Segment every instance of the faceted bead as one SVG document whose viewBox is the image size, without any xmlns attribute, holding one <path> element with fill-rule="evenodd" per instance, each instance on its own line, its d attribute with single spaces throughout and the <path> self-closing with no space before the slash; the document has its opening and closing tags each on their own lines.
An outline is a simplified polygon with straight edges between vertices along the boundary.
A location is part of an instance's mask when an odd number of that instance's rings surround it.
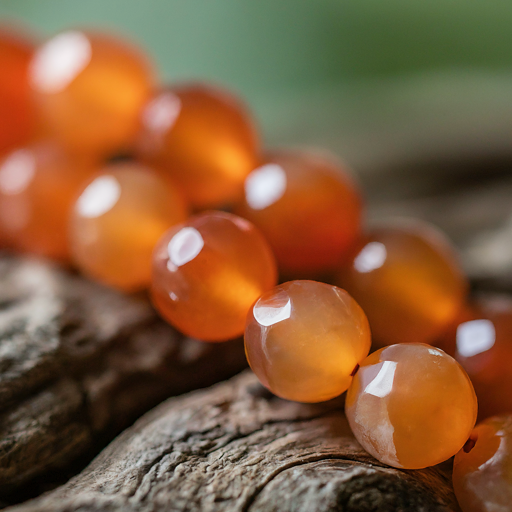
<svg viewBox="0 0 512 512">
<path fill-rule="evenodd" d="M 250 310 L 245 331 L 245 345 L 247 358 L 252 369 L 264 386 L 282 398 L 302 402 L 318 402 L 331 399 L 346 391 L 352 379 L 353 372 L 370 351 L 371 336 L 367 319 L 363 311 L 347 292 L 334 286 L 314 281 L 291 281 L 278 286 L 262 295 Z"/>
<path fill-rule="evenodd" d="M 155 249 L 153 261 L 152 296 L 154 304 L 164 318 L 187 335 L 205 341 L 221 341 L 236 337 L 243 333 L 247 312 L 260 295 L 275 285 L 277 277 L 275 260 L 268 244 L 259 231 L 249 222 L 231 214 L 220 212 L 208 212 L 191 218 L 185 223 L 175 227 L 163 236 Z"/>
<path fill-rule="evenodd" d="M 100 153 L 114 152 L 131 143 L 138 130 L 141 110 L 150 95 L 152 84 L 152 75 L 145 57 L 137 50 L 124 42 L 109 35 L 72 30 L 60 33 L 48 41 L 37 50 L 30 67 L 30 81 L 33 89 L 36 106 L 41 117 L 42 131 L 77 151 Z"/>
<path fill-rule="evenodd" d="M 74 201 L 82 188 L 97 169 L 93 162 L 80 157 L 70 155 L 51 142 L 39 142 L 8 153 L 0 162 L 0 225 L 5 240 L 14 248 L 65 261 L 69 260 L 68 222 Z"/>
<path fill-rule="evenodd" d="M 147 105 L 142 116 L 143 127 L 140 134 L 138 146 L 144 158 L 164 169 L 182 188 L 192 205 L 197 208 L 216 207 L 233 201 L 242 196 L 243 182 L 248 173 L 255 167 L 258 148 L 258 138 L 252 120 L 244 105 L 229 92 L 204 85 L 192 84 L 165 89 L 156 94 Z"/>
<path fill-rule="evenodd" d="M 134 162 L 123 162 L 106 166 L 97 177 L 88 184 L 79 197 L 75 205 L 71 221 L 71 247 L 75 263 L 84 273 L 101 282 L 129 292 L 140 290 L 149 286 L 151 278 L 151 262 L 153 248 L 165 231 L 186 218 L 187 210 L 181 194 L 151 169 Z"/>
<path fill-rule="evenodd" d="M 512 413 L 512 373 L 510 369 L 512 358 L 512 301 L 508 299 L 500 299 L 489 301 L 479 301 L 473 308 L 473 317 L 459 324 L 456 333 L 456 346 L 455 357 L 465 369 L 473 382 L 479 403 L 479 418 L 483 419 L 495 415 L 505 413 Z"/>
<path fill-rule="evenodd" d="M 430 226 L 419 222 L 410 222 L 376 229 L 358 244 L 349 264 L 340 272 L 336 283 L 345 288 L 359 303 L 368 316 L 374 341 L 378 347 L 396 343 L 415 342 L 432 343 L 454 322 L 463 306 L 467 292 L 467 283 L 454 253 L 442 234 Z"/>
<path fill-rule="evenodd" d="M 27 143 L 31 135 L 34 119 L 28 77 L 28 69 L 33 50 L 32 44 L 13 34 L 9 29 L 0 27 L 0 153 Z"/>
<path fill-rule="evenodd" d="M 341 164 L 332 157 L 310 151 L 282 150 L 267 154 L 260 165 L 245 179 L 245 200 L 234 210 L 240 215 L 248 219 L 260 228 L 269 241 L 275 253 L 279 268 L 284 275 L 306 277 L 317 276 L 323 272 L 335 269 L 359 236 L 362 204 L 359 192 Z"/>
<path fill-rule="evenodd" d="M 352 382 L 347 393 L 345 409 L 353 433 L 364 449 L 381 462 L 398 468 L 417 469 L 437 464 L 448 459 L 460 450 L 469 437 L 474 426 L 477 414 L 477 401 L 471 382 L 462 367 L 450 356 L 438 349 L 424 344 L 401 344 L 383 348 L 372 354 L 363 361 Z"/>
<path fill-rule="evenodd" d="M 463 512 L 506 512 L 512 509 L 512 416 L 492 417 L 477 425 L 472 433 L 469 441 L 455 457 L 453 471 L 453 484 L 456 497 Z"/>
</svg>

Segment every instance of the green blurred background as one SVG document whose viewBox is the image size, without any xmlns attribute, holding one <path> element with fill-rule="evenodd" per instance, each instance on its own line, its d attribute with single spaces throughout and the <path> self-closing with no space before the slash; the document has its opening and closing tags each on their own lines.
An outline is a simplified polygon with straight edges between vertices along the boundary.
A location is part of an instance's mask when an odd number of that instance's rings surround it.
<svg viewBox="0 0 512 512">
<path fill-rule="evenodd" d="M 216 81 L 232 87 L 248 100 L 256 114 L 269 144 L 321 144 L 332 149 L 358 168 L 375 171 L 394 162 L 436 155 L 512 152 L 512 2 L 491 0 L 175 0 L 0 0 L 0 17 L 4 20 L 21 21 L 45 35 L 70 26 L 97 26 L 119 31 L 133 38 L 151 53 L 166 81 L 197 78 Z"/>
</svg>

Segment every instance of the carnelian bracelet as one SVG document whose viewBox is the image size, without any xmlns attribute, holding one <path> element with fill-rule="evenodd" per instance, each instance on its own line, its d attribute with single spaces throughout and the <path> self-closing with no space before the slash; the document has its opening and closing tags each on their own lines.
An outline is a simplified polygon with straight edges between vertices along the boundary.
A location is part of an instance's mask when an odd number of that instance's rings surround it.
<svg viewBox="0 0 512 512">
<path fill-rule="evenodd" d="M 129 293 L 149 288 L 159 314 L 186 335 L 208 342 L 219 342 L 245 334 L 247 361 L 263 385 L 281 398 L 303 402 L 326 401 L 347 391 L 345 411 L 353 432 L 360 444 L 379 461 L 401 469 L 425 468 L 455 456 L 454 488 L 463 512 L 509 510 L 512 490 L 508 459 L 512 456 L 512 416 L 494 416 L 512 412 L 512 373 L 507 369 L 512 357 L 512 306 L 469 301 L 467 280 L 449 243 L 435 228 L 419 222 L 400 222 L 363 232 L 361 194 L 345 166 L 326 153 L 310 150 L 262 151 L 252 118 L 243 104 L 230 92 L 205 84 L 189 84 L 158 88 L 148 59 L 125 42 L 107 34 L 74 30 L 60 33 L 36 48 L 29 42 L 4 30 L 0 31 L 0 114 L 0 210 L 0 234 L 3 246 L 44 256 L 75 266 L 89 277 Z M 479 395 L 481 423 L 474 429 Z M 126 153 L 130 158 L 111 158 Z M 279 274 L 286 282 L 277 285 Z"/>
</svg>

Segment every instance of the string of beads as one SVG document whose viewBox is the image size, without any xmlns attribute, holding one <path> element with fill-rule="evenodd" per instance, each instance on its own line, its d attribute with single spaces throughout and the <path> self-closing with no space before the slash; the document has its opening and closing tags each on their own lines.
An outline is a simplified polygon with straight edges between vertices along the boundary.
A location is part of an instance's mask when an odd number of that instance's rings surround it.
<svg viewBox="0 0 512 512">
<path fill-rule="evenodd" d="M 455 456 L 454 487 L 463 512 L 507 510 L 512 498 L 511 450 L 512 416 L 494 416 L 512 412 L 512 380 L 508 366 L 512 358 L 512 305 L 474 302 L 468 297 L 468 285 L 453 248 L 435 228 L 415 221 L 364 229 L 362 196 L 347 167 L 325 151 L 286 149 L 263 150 L 255 124 L 246 106 L 231 92 L 206 84 L 159 85 L 153 65 L 137 48 L 112 35 L 77 30 L 65 31 L 38 45 L 1 28 L 0 35 L 0 237 L 3 247 L 45 256 L 75 267 L 97 281 L 130 293 L 149 288 L 154 305 L 163 317 L 186 335 L 208 342 L 218 342 L 245 334 L 247 360 L 263 385 L 282 398 L 304 402 L 326 401 L 346 392 L 346 414 L 356 439 L 374 457 L 385 464 L 404 469 L 425 468 Z M 475 385 L 483 421 L 473 430 L 477 415 Z"/>
</svg>

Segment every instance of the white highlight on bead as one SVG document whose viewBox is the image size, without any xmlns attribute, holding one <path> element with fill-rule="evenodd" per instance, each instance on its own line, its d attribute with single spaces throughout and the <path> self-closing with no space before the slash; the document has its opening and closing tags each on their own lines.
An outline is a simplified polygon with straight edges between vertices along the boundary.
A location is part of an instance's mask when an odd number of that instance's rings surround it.
<svg viewBox="0 0 512 512">
<path fill-rule="evenodd" d="M 458 326 L 456 336 L 456 341 L 457 351 L 464 357 L 471 357 L 488 350 L 495 344 L 496 334 L 494 325 L 490 320 L 484 319 L 480 319 L 463 323 Z"/>
<path fill-rule="evenodd" d="M 144 126 L 149 130 L 155 132 L 165 132 L 173 126 L 177 119 L 182 109 L 182 104 L 180 98 L 176 95 L 170 92 L 165 92 L 158 96 L 150 102 L 144 110 L 142 116 Z"/>
<path fill-rule="evenodd" d="M 282 197 L 286 189 L 287 183 L 286 172 L 277 164 L 266 164 L 256 169 L 248 175 L 245 181 L 245 194 L 246 200 L 250 207 L 256 210 L 264 209 L 274 203 Z"/>
<path fill-rule="evenodd" d="M 354 266 L 356 270 L 362 273 L 367 273 L 379 268 L 383 265 L 387 257 L 387 251 L 385 246 L 379 242 L 370 242 L 364 247 L 354 260 Z"/>
<path fill-rule="evenodd" d="M 89 63 L 92 55 L 92 50 L 90 42 L 86 35 L 79 31 L 68 31 L 60 34 L 51 39 L 38 50 L 35 55 L 30 68 L 30 79 L 35 88 L 47 93 L 56 93 L 66 88 Z"/>
<path fill-rule="evenodd" d="M 201 251 L 204 245 L 204 241 L 200 233 L 195 228 L 189 227 L 185 227 L 175 234 L 169 242 L 167 248 L 169 259 L 167 266 L 170 271 L 173 271 L 177 268 L 193 260 Z"/>
<path fill-rule="evenodd" d="M 258 306 L 258 302 L 254 305 L 253 310 L 253 314 L 258 323 L 263 326 L 268 327 L 291 317 L 291 302 L 289 299 L 284 306 L 275 307 L 267 306 Z"/>
<path fill-rule="evenodd" d="M 110 175 L 106 175 L 96 178 L 83 192 L 77 202 L 76 208 L 78 213 L 82 216 L 88 218 L 96 218 L 106 213 L 116 204 L 120 197 L 121 193 L 121 186 L 115 177 Z"/>
<path fill-rule="evenodd" d="M 8 195 L 14 195 L 19 194 L 27 188 L 35 175 L 36 165 L 35 157 L 31 151 L 27 149 L 21 149 L 8 156 L 0 168 L 0 189 L 3 194 Z"/>
<path fill-rule="evenodd" d="M 380 398 L 383 398 L 390 394 L 393 387 L 393 382 L 396 369 L 398 363 L 391 361 L 384 361 L 380 370 L 376 376 L 366 387 L 364 392 Z"/>
</svg>

